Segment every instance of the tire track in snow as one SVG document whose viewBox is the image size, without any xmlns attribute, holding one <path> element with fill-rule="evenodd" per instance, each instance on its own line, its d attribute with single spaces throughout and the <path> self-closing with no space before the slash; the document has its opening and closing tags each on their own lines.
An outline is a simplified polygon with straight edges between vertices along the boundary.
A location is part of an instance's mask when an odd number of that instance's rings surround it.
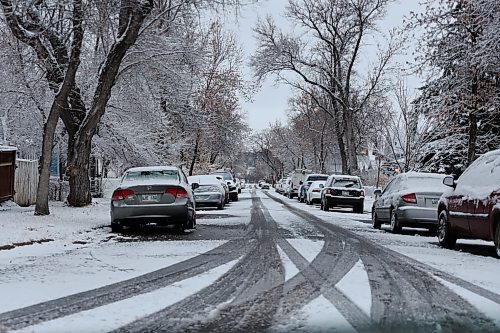
<svg viewBox="0 0 500 333">
<path fill-rule="evenodd" d="M 373 242 L 348 230 L 325 222 L 319 218 L 267 193 L 270 198 L 282 204 L 293 213 L 312 223 L 324 233 L 326 237 L 337 237 L 342 236 L 359 254 L 366 268 L 372 292 L 372 319 L 379 324 L 380 328 L 385 331 L 400 331 L 409 329 L 425 332 L 434 330 L 455 331 L 475 331 L 494 332 L 498 331 L 491 319 L 487 318 L 473 306 L 432 277 L 432 273 L 444 279 L 450 275 L 384 247 L 379 246 Z M 497 299 L 497 295 L 457 278 L 453 278 L 454 283 L 468 289 L 467 287 L 480 292 L 481 296 L 488 295 L 488 299 Z"/>
</svg>

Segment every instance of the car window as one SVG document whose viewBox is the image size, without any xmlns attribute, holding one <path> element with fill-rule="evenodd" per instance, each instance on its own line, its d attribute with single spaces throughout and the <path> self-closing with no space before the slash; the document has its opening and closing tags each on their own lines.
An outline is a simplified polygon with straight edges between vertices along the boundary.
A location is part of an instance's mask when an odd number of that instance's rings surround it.
<svg viewBox="0 0 500 333">
<path fill-rule="evenodd" d="M 333 183 L 332 187 L 338 187 L 351 188 L 355 188 L 360 189 L 361 187 L 361 181 L 360 183 L 359 179 L 343 178 L 335 178 Z"/>
<path fill-rule="evenodd" d="M 153 180 L 178 180 L 178 174 L 177 170 L 147 170 L 143 171 L 133 171 L 127 172 L 124 177 L 124 181 L 130 181 Z"/>
<path fill-rule="evenodd" d="M 324 176 L 317 175 L 313 176 L 308 176 L 307 180 L 310 181 L 326 181 L 328 177 L 329 176 Z"/>
<path fill-rule="evenodd" d="M 457 188 L 464 187 L 486 187 L 496 189 L 500 187 L 500 154 L 495 154 L 491 155 L 489 154 L 479 158 L 462 174 L 457 183 Z"/>
<path fill-rule="evenodd" d="M 393 179 L 387 184 L 382 192 L 383 194 L 390 193 L 391 193 L 393 186 L 393 185 L 395 182 L 396 178 Z"/>
<path fill-rule="evenodd" d="M 409 177 L 401 184 L 400 188 L 401 190 L 405 189 L 409 189 L 413 191 L 417 191 L 420 189 L 424 191 L 427 190 L 438 190 L 443 191 L 447 189 L 447 186 L 443 184 L 443 178 L 429 177 L 421 176 L 423 177 Z"/>
</svg>

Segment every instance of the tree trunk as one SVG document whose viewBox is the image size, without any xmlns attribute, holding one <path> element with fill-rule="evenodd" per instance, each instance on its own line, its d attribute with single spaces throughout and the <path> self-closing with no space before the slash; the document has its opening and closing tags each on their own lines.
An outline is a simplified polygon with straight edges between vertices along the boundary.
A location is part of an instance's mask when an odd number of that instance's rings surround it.
<svg viewBox="0 0 500 333">
<path fill-rule="evenodd" d="M 69 181 L 70 191 L 67 200 L 73 207 L 80 207 L 88 205 L 92 199 L 90 188 L 89 167 L 91 148 L 91 142 L 90 140 L 75 147 L 73 159 L 68 171 L 69 173 Z"/>
<path fill-rule="evenodd" d="M 60 110 L 59 106 L 54 103 L 48 117 L 44 128 L 42 148 L 42 151 L 39 180 L 38 184 L 35 211 L 35 215 L 49 215 L 50 213 L 48 201 L 50 178 L 50 171 L 52 152 L 54 137 L 58 122 Z"/>
<path fill-rule="evenodd" d="M 198 159 L 199 141 L 200 140 L 199 135 L 199 133 L 196 137 L 194 150 L 190 165 L 189 172 L 188 176 L 192 176 L 194 172 L 194 169 L 196 162 L 197 157 Z"/>
<path fill-rule="evenodd" d="M 477 118 L 474 112 L 470 112 L 469 117 L 469 121 L 468 142 L 468 147 L 467 160 L 469 166 L 475 159 L 476 152 L 477 136 Z"/>
<path fill-rule="evenodd" d="M 344 113 L 344 120 L 345 118 L 344 124 L 345 128 L 344 129 L 346 146 L 347 160 L 347 167 L 346 174 L 353 175 L 358 174 L 358 164 L 356 152 L 354 133 L 353 115 L 351 111 L 345 108 Z"/>
</svg>

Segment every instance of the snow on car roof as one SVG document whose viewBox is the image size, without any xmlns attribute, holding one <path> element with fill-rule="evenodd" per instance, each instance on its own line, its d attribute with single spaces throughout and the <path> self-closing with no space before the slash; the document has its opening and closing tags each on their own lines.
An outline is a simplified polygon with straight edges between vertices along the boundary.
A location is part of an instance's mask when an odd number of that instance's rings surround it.
<svg viewBox="0 0 500 333">
<path fill-rule="evenodd" d="M 169 170 L 178 170 L 178 167 L 172 166 L 149 166 L 145 167 L 134 167 L 126 170 L 126 172 L 130 172 L 128 171 L 135 172 L 150 171 Z"/>
<path fill-rule="evenodd" d="M 335 175 L 331 175 L 331 177 L 346 179 L 358 180 L 360 179 L 359 176 L 345 175 L 337 174 L 333 174 Z"/>
<path fill-rule="evenodd" d="M 446 174 L 434 173 L 419 172 L 413 171 L 410 171 L 401 175 L 405 175 L 408 178 L 430 178 L 441 179 L 447 176 Z"/>
</svg>

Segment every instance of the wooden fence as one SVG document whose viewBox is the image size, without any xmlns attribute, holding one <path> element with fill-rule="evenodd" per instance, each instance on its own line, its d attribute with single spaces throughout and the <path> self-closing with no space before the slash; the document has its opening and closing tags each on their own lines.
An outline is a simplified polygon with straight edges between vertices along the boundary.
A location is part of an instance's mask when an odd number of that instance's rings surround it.
<svg viewBox="0 0 500 333">
<path fill-rule="evenodd" d="M 28 206 L 36 203 L 36 195 L 38 184 L 38 160 L 29 160 L 19 159 L 16 161 L 17 167 L 15 173 L 15 178 L 14 189 L 15 191 L 14 200 L 18 205 L 23 206 Z"/>
</svg>

